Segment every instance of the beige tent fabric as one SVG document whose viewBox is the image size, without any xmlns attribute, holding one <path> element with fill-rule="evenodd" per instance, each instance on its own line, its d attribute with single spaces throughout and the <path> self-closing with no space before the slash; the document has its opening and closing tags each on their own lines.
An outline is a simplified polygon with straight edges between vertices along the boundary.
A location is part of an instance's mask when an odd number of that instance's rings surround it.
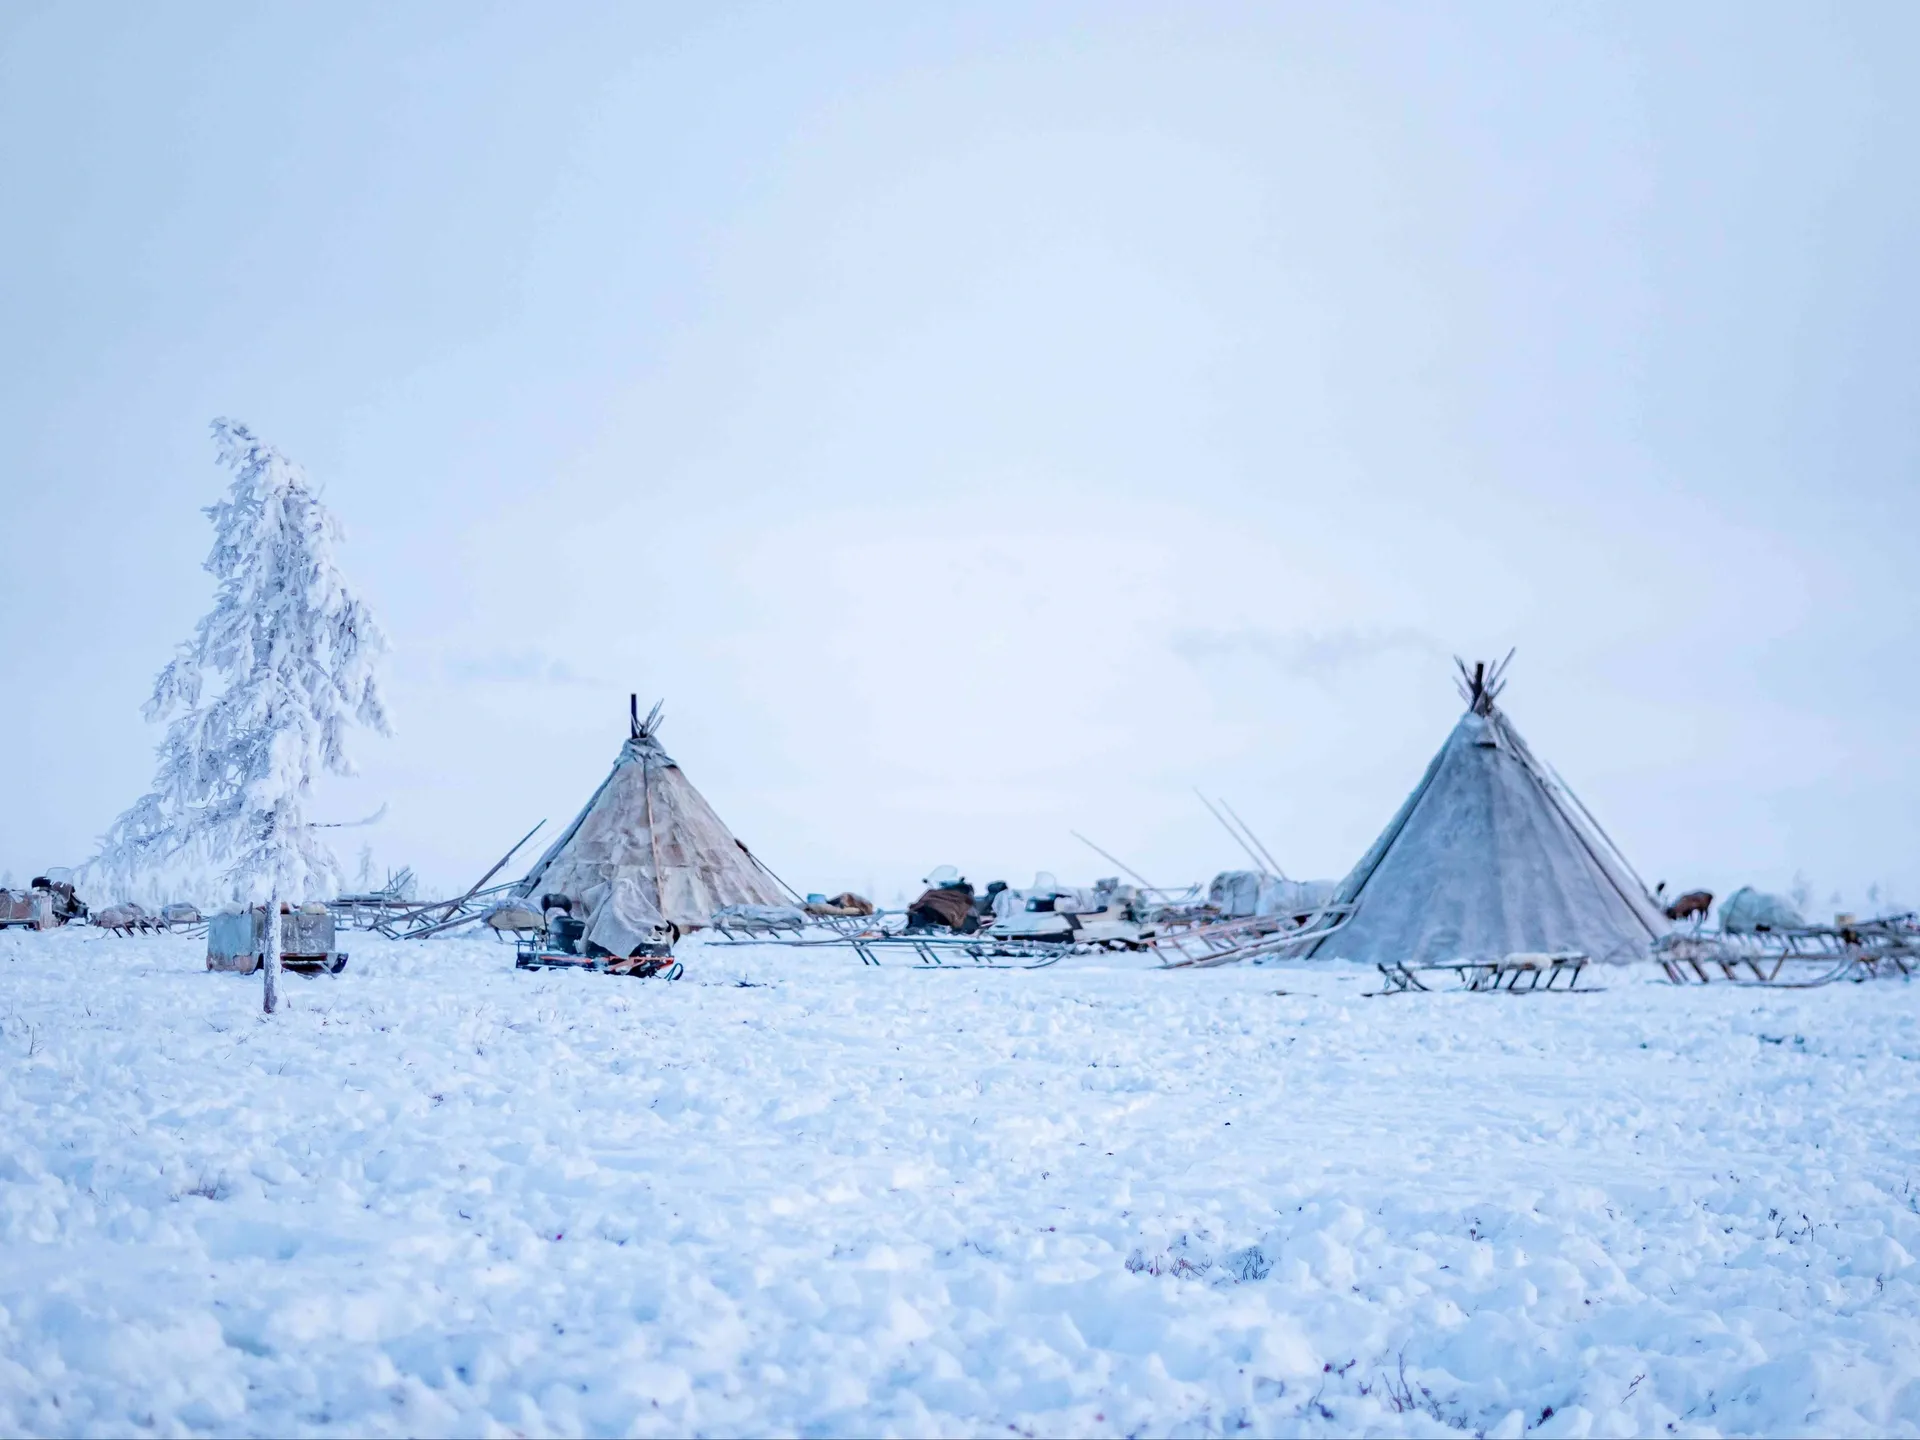
<svg viewBox="0 0 1920 1440">
<path fill-rule="evenodd" d="M 587 922 L 587 937 L 615 953 L 628 953 L 631 945 L 616 944 L 659 920 L 685 931 L 710 925 L 714 910 L 725 905 L 785 905 L 789 899 L 738 842 L 657 741 L 658 706 L 644 723 L 637 721 L 610 774 L 575 821 L 546 852 L 518 889 L 523 896 L 563 893 L 573 901 L 575 916 Z"/>
</svg>

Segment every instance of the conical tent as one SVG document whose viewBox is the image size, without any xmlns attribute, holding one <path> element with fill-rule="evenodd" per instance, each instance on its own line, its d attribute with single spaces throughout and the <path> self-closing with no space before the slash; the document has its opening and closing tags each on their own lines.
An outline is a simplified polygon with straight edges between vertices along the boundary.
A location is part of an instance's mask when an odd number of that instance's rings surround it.
<svg viewBox="0 0 1920 1440">
<path fill-rule="evenodd" d="M 711 924 L 715 910 L 729 905 L 783 905 L 791 903 L 768 873 L 726 827 L 657 741 L 660 705 L 641 721 L 635 700 L 631 714 L 630 734 L 609 774 L 580 813 L 535 865 L 518 889 L 523 896 L 567 895 L 575 916 L 587 922 L 585 939 L 622 956 L 669 926 L 683 932 Z"/>
<path fill-rule="evenodd" d="M 1668 924 L 1631 868 L 1578 800 L 1531 752 L 1494 701 L 1502 687 L 1501 669 L 1461 666 L 1468 708 L 1410 796 L 1336 892 L 1335 903 L 1356 906 L 1349 921 L 1317 944 L 1311 954 L 1371 963 L 1431 963 L 1496 960 L 1515 953 L 1578 952 L 1600 962 L 1642 958 Z"/>
</svg>

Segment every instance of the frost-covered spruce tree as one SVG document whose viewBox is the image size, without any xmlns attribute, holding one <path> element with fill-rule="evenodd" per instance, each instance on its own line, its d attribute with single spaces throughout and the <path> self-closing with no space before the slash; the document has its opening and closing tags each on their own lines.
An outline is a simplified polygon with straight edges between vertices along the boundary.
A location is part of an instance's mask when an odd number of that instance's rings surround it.
<svg viewBox="0 0 1920 1440">
<path fill-rule="evenodd" d="M 220 462 L 235 473 L 225 498 L 206 509 L 216 540 L 204 567 L 216 578 L 216 604 L 159 675 L 144 712 L 149 720 L 169 720 L 152 789 L 115 821 L 90 869 L 124 893 L 151 892 L 168 883 L 203 904 L 267 902 L 266 1009 L 275 1009 L 280 953 L 280 902 L 334 893 L 340 876 L 337 860 L 304 817 L 316 773 L 353 774 L 345 740 L 353 724 L 391 733 L 373 668 L 386 643 L 368 607 L 348 589 L 333 561 L 341 527 L 310 488 L 302 469 L 240 424 L 219 418 L 211 425 Z"/>
</svg>

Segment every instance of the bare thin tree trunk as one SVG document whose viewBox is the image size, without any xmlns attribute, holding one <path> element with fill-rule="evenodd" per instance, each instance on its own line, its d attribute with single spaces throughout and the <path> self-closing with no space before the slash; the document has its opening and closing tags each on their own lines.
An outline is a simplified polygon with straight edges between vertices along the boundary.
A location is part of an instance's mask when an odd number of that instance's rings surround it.
<svg viewBox="0 0 1920 1440">
<path fill-rule="evenodd" d="M 268 899 L 264 947 L 264 1010 L 268 1015 L 276 1012 L 278 1001 L 278 984 L 280 976 L 283 942 L 283 930 L 279 899 L 275 896 Z"/>
</svg>

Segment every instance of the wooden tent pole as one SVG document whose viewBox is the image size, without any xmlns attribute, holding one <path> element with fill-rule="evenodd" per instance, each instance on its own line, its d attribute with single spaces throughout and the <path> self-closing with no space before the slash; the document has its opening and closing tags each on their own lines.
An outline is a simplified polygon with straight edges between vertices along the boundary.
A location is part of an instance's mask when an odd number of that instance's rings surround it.
<svg viewBox="0 0 1920 1440">
<path fill-rule="evenodd" d="M 754 865 L 774 880 L 793 897 L 795 901 L 803 906 L 806 902 L 799 892 L 786 882 L 769 867 L 736 836 L 733 841 Z"/>
<path fill-rule="evenodd" d="M 1070 830 L 1071 834 L 1138 882 L 1144 889 L 1151 890 L 1158 889 L 1150 881 L 1115 856 L 1103 849 L 1079 832 Z"/>
<path fill-rule="evenodd" d="M 1266 864 L 1241 835 L 1232 828 L 1221 814 L 1196 786 L 1193 792 L 1213 816 L 1249 856 L 1259 873 L 1263 875 L 1268 873 Z"/>
<path fill-rule="evenodd" d="M 651 794 L 651 779 L 653 771 L 650 758 L 643 756 L 643 795 L 649 833 L 649 844 L 654 866 L 655 895 L 654 900 L 656 911 L 665 919 L 664 908 L 663 873 Z M 637 696 L 634 701 L 637 715 Z"/>
<path fill-rule="evenodd" d="M 1273 873 L 1282 880 L 1287 880 L 1284 872 L 1260 839 L 1250 828 L 1225 799 L 1221 797 L 1220 804 L 1258 848 L 1267 861 L 1273 868 Z"/>
</svg>

